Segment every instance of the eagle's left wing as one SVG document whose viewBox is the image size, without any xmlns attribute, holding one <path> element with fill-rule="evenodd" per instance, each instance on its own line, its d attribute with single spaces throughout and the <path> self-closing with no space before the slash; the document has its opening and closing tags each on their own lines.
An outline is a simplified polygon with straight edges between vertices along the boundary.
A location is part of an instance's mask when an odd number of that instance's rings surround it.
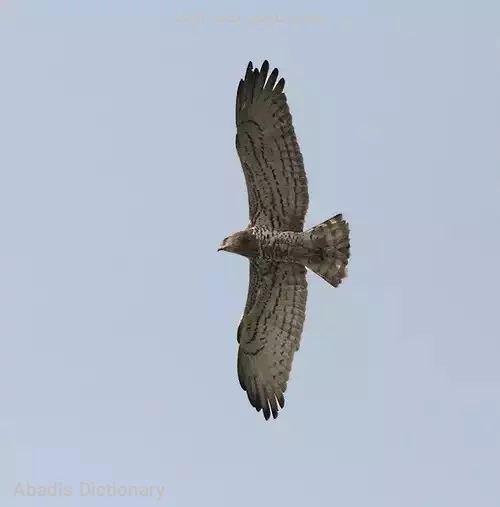
<svg viewBox="0 0 500 507">
<path fill-rule="evenodd" d="M 248 295 L 244 314 L 238 328 L 238 377 L 242 388 L 246 391 L 251 405 L 258 411 L 262 410 L 266 421 L 272 414 L 275 419 L 278 414 L 278 405 L 284 407 L 284 394 L 291 369 L 294 353 L 298 350 L 304 323 L 307 298 L 306 268 L 298 264 L 278 263 L 261 259 L 251 259 L 250 264 L 250 278 Z"/>
<path fill-rule="evenodd" d="M 308 184 L 302 156 L 296 136 L 290 111 L 284 91 L 285 82 L 282 77 L 277 83 L 278 69 L 274 69 L 268 77 L 269 64 L 266 60 L 260 69 L 254 68 L 251 61 L 248 66 L 245 77 L 239 83 L 236 101 L 236 146 L 245 177 L 248 195 L 250 224 L 268 227 L 275 230 L 302 231 L 309 203 Z"/>
</svg>

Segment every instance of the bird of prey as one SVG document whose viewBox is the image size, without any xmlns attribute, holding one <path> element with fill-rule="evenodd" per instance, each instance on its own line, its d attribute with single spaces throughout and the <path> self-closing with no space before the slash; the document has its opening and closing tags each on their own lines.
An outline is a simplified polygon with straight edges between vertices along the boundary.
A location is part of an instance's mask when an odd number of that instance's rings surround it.
<svg viewBox="0 0 500 507">
<path fill-rule="evenodd" d="M 249 206 L 249 225 L 243 230 L 224 239 L 218 250 L 234 253 L 248 258 L 250 266 L 249 287 L 245 309 L 237 331 L 238 350 L 237 369 L 240 385 L 246 392 L 250 403 L 258 412 L 262 410 L 265 419 L 277 418 L 279 407 L 284 408 L 284 396 L 289 378 L 294 354 L 299 348 L 305 317 L 307 294 L 306 267 L 336 288 L 347 275 L 347 266 L 350 255 L 350 240 L 349 225 L 340 214 L 304 231 L 304 222 L 309 202 L 308 185 L 302 156 L 297 140 L 284 88 L 285 82 L 283 78 L 277 81 L 279 71 L 275 68 L 269 75 L 269 63 L 265 60 L 260 70 L 249 63 L 244 77 L 239 84 L 236 97 L 236 147 L 246 181 Z"/>
</svg>

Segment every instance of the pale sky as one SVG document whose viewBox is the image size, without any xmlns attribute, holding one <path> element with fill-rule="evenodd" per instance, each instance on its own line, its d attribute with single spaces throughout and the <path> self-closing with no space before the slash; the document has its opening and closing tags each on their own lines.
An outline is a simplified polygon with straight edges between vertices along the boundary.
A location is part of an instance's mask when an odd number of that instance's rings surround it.
<svg viewBox="0 0 500 507">
<path fill-rule="evenodd" d="M 0 5 L 0 139 L 0 388 L 0 493 L 2 506 L 141 505 L 198 506 L 497 507 L 500 503 L 500 361 L 498 291 L 500 280 L 500 3 L 493 1 L 391 1 L 246 3 L 91 0 L 4 0 Z M 352 227 L 352 254 L 348 278 L 337 290 L 310 273 L 307 318 L 300 351 L 296 354 L 284 410 L 269 422 L 251 408 L 236 375 L 236 331 L 248 291 L 248 263 L 244 258 L 216 252 L 220 240 L 249 223 L 246 187 L 234 144 L 235 93 L 249 60 L 259 67 L 265 58 L 285 76 L 287 94 L 308 174 L 311 199 L 306 227 L 342 212 Z M 81 496 L 91 482 L 101 485 L 163 487 L 162 497 Z M 72 490 L 68 496 L 26 498 L 15 490 L 55 484 Z"/>
</svg>

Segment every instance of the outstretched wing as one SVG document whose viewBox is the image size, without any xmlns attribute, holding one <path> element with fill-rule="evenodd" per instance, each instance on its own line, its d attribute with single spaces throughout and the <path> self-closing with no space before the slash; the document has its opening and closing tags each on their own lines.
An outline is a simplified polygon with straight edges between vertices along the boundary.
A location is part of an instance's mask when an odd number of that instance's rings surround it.
<svg viewBox="0 0 500 507">
<path fill-rule="evenodd" d="M 284 90 L 285 82 L 282 77 L 276 85 L 279 69 L 274 69 L 267 80 L 269 64 L 266 60 L 260 70 L 253 68 L 252 62 L 249 63 L 244 80 L 240 80 L 236 101 L 236 146 L 245 176 L 249 202 L 250 225 L 266 226 L 276 230 L 302 231 L 309 201 L 307 180 L 301 152 L 298 144 Z"/>
<path fill-rule="evenodd" d="M 262 410 L 267 421 L 271 414 L 276 418 L 279 410 L 278 405 L 283 408 L 285 403 L 284 396 L 292 365 L 294 354 L 299 348 L 305 317 L 307 291 L 306 268 L 298 264 L 278 263 L 254 258 L 250 263 L 250 280 L 246 306 L 237 334 L 239 344 L 237 368 L 240 385 L 246 391 L 251 405 L 258 411 Z"/>
</svg>

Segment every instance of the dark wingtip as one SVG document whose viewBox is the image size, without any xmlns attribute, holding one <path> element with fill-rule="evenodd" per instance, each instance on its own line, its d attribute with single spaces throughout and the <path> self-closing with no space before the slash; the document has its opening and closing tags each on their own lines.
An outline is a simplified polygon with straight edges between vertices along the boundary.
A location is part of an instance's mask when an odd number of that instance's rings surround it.
<svg viewBox="0 0 500 507">
<path fill-rule="evenodd" d="M 283 393 L 280 393 L 277 397 L 278 402 L 281 408 L 283 409 L 285 406 L 285 399 Z"/>
<path fill-rule="evenodd" d="M 283 92 L 283 91 L 285 87 L 285 80 L 282 76 L 275 87 L 275 92 L 279 93 Z"/>
<path fill-rule="evenodd" d="M 271 412 L 267 403 L 267 399 L 264 407 L 263 405 L 262 408 L 263 415 L 266 421 L 270 420 Z"/>
<path fill-rule="evenodd" d="M 246 82 L 248 81 L 253 72 L 253 65 L 251 61 L 250 61 L 247 67 L 244 80 Z"/>
</svg>

